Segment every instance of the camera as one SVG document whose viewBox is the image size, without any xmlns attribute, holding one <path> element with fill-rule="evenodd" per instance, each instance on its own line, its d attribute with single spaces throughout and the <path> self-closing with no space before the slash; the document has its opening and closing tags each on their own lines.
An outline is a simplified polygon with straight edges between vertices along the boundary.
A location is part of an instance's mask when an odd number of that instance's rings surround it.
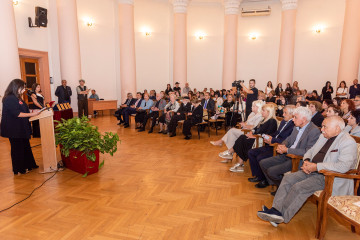
<svg viewBox="0 0 360 240">
<path fill-rule="evenodd" d="M 243 80 L 236 80 L 232 83 L 232 87 L 236 87 L 238 89 L 242 90 L 241 82 L 242 83 L 246 82 Z"/>
</svg>

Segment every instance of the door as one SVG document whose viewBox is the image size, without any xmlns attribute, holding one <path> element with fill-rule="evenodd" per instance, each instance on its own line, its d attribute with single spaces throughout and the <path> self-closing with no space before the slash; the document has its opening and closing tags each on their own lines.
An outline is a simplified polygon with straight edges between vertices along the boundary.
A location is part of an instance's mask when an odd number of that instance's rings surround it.
<svg viewBox="0 0 360 240">
<path fill-rule="evenodd" d="M 27 104 L 32 103 L 31 98 L 28 97 L 27 92 L 27 91 L 31 90 L 33 84 L 36 83 L 40 84 L 40 78 L 39 63 L 38 59 L 20 57 L 21 76 L 22 80 L 26 83 L 26 90 L 24 94 L 24 100 Z"/>
</svg>

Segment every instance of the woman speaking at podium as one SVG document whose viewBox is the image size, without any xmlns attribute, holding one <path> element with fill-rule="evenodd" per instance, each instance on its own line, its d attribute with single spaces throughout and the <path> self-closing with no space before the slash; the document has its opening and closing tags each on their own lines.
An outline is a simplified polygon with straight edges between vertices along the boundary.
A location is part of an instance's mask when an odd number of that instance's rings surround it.
<svg viewBox="0 0 360 240">
<path fill-rule="evenodd" d="M 29 140 L 31 136 L 31 126 L 28 118 L 38 115 L 39 112 L 30 113 L 27 104 L 23 101 L 23 96 L 25 89 L 25 83 L 19 79 L 15 79 L 11 81 L 6 90 L 2 101 L 3 103 L 1 127 L 1 136 L 9 139 L 11 146 L 11 154 L 13 170 L 14 174 L 24 174 L 33 169 L 38 167 L 33 156 Z"/>
</svg>

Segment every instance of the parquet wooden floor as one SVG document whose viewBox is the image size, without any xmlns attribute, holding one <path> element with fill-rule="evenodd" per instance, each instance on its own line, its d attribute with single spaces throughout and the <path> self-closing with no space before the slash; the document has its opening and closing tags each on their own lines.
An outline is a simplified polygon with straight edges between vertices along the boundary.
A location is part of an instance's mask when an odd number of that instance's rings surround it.
<svg viewBox="0 0 360 240">
<path fill-rule="evenodd" d="M 214 131 L 209 139 L 204 132 L 200 141 L 196 137 L 188 142 L 179 135 L 173 138 L 155 133 L 151 134 L 135 132 L 134 127 L 126 129 L 117 126 L 115 117 L 105 116 L 91 120 L 101 130 L 118 132 L 122 141 L 114 158 L 106 156 L 105 165 L 97 174 L 82 178 L 80 174 L 67 170 L 60 172 L 40 189 L 29 199 L 17 206 L 0 214 L 0 239 L 5 240 L 71 239 L 108 240 L 120 239 L 127 240 L 149 239 L 184 240 L 281 239 L 313 239 L 316 214 L 315 204 L 308 202 L 289 224 L 281 224 L 277 229 L 255 217 L 262 204 L 270 206 L 273 198 L 269 193 L 269 189 L 257 189 L 246 180 L 251 174 L 247 165 L 244 173 L 232 173 L 227 170 L 231 165 L 219 163 L 218 153 L 225 148 L 214 147 L 209 144 L 209 140 L 217 139 Z M 22 199 L 52 174 L 41 175 L 36 172 L 14 177 L 11 171 L 10 148 L 8 140 L 0 138 L 0 171 L 1 193 L 0 210 Z M 349 226 L 341 225 L 331 217 L 329 221 L 326 239 L 360 239 L 359 235 L 351 233 Z M 38 146 L 34 151 L 35 159 L 41 159 L 41 150 Z M 33 146 L 39 143 L 37 139 L 31 142 Z M 223 130 L 218 133 L 223 134 Z"/>
</svg>

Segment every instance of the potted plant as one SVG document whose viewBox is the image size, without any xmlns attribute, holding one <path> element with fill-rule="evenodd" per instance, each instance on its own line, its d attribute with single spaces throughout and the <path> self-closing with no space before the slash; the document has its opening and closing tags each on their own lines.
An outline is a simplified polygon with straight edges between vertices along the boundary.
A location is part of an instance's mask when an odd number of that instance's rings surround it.
<svg viewBox="0 0 360 240">
<path fill-rule="evenodd" d="M 105 134 L 101 135 L 97 127 L 91 124 L 90 123 L 88 118 L 84 116 L 83 118 L 62 119 L 62 121 L 56 121 L 55 134 L 56 144 L 59 144 L 61 153 L 62 159 L 66 167 L 72 170 L 83 174 L 83 177 L 98 172 L 98 169 L 102 167 L 105 161 L 102 161 L 99 165 L 99 153 L 108 153 L 112 156 L 117 150 L 117 144 L 119 140 L 118 134 L 109 132 L 105 132 Z"/>
</svg>

